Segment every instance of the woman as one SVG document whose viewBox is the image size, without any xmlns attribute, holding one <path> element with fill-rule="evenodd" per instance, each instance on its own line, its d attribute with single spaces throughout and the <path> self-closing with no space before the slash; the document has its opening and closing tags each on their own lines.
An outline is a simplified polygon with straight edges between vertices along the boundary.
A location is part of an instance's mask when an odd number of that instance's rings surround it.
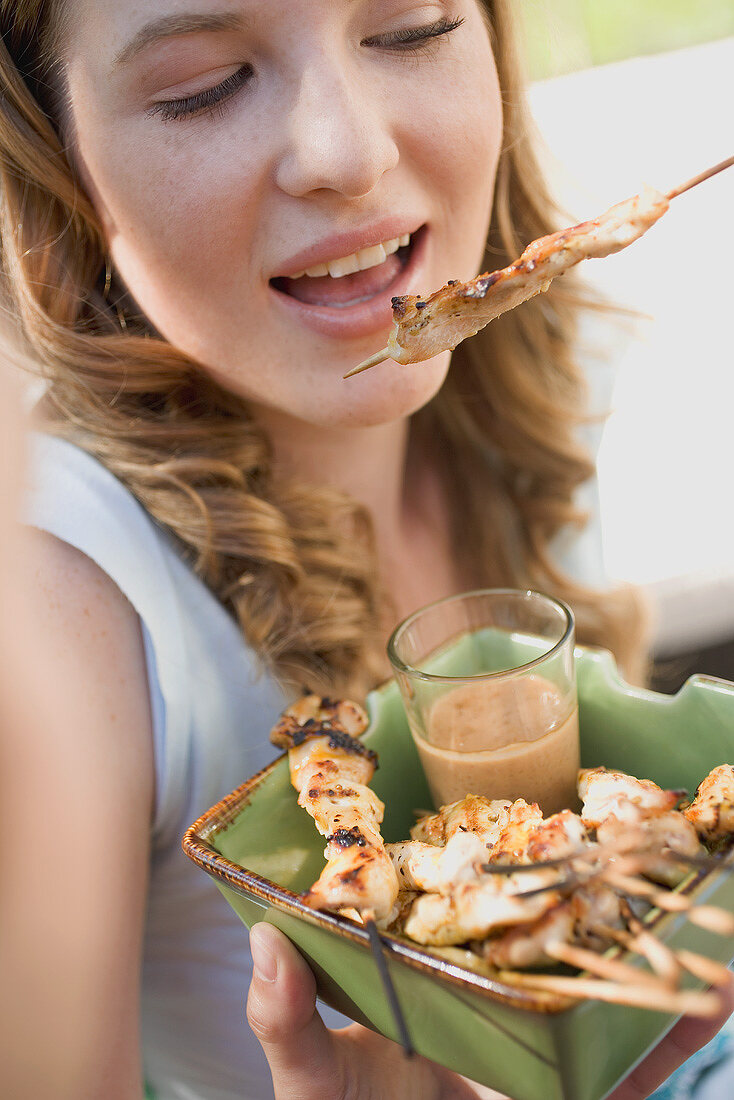
<svg viewBox="0 0 734 1100">
<path fill-rule="evenodd" d="M 552 539 L 578 519 L 573 492 L 593 471 L 573 432 L 585 409 L 582 381 L 570 349 L 577 304 L 559 290 L 509 315 L 449 361 L 448 353 L 414 370 L 388 365 L 344 384 L 340 376 L 383 342 L 392 294 L 419 292 L 500 264 L 550 226 L 550 204 L 532 157 L 511 41 L 509 3 L 319 0 L 223 0 L 215 9 L 186 0 L 2 1 L 2 241 L 7 308 L 19 321 L 17 343 L 47 380 L 29 500 L 42 604 L 40 627 L 61 680 L 85 673 L 86 695 L 57 701 L 69 729 L 98 729 L 92 796 L 105 807 L 95 820 L 98 917 L 84 972 L 100 1060 L 90 1068 L 89 1095 L 138 1096 L 143 1073 L 159 1098 L 272 1096 L 269 1071 L 239 1012 L 250 963 L 241 928 L 206 879 L 179 852 L 184 825 L 270 756 L 266 732 L 285 700 L 302 686 L 359 695 L 385 675 L 384 637 L 396 619 L 426 601 L 479 584 L 532 584 L 572 600 L 583 640 L 607 643 L 633 675 L 641 660 L 640 617 L 628 595 L 598 595 L 567 578 L 552 560 Z"/>
</svg>

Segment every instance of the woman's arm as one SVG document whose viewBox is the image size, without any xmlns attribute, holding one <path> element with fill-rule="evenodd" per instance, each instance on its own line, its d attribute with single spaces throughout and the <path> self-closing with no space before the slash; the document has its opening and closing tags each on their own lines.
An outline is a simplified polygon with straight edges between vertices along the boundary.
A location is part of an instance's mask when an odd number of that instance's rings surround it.
<svg viewBox="0 0 734 1100">
<path fill-rule="evenodd" d="M 0 627 L 9 657 L 3 667 L 2 811 L 6 839 L 11 828 L 15 844 L 4 849 L 2 917 L 5 943 L 11 946 L 3 972 L 9 1067 L 17 1078 L 7 1095 L 103 1100 L 139 1100 L 142 1094 L 138 1015 L 139 981 L 153 791 L 152 732 L 143 642 L 137 614 L 108 577 L 86 556 L 47 534 L 12 528 L 19 550 L 10 579 L 5 575 Z"/>
</svg>

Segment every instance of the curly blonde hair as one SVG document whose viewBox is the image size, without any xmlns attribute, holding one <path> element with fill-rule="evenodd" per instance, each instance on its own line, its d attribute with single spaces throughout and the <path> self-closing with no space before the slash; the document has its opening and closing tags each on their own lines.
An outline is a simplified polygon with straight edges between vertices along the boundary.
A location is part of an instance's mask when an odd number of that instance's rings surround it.
<svg viewBox="0 0 734 1100">
<path fill-rule="evenodd" d="M 45 405 L 50 429 L 91 452 L 124 483 L 159 524 L 173 534 L 191 565 L 240 625 L 244 635 L 285 685 L 361 695 L 384 676 L 383 608 L 370 518 L 357 503 L 328 488 L 281 482 L 274 475 L 269 445 L 242 399 L 213 383 L 197 365 L 150 330 L 143 317 L 121 318 L 105 289 L 105 241 L 98 217 L 66 154 L 61 140 L 59 82 L 53 68 L 63 0 L 0 0 L 0 237 L 4 307 L 15 322 L 15 337 L 47 382 Z M 430 433 L 431 445 L 452 456 L 442 467 L 454 503 L 453 536 L 466 575 L 478 586 L 531 586 L 565 597 L 577 614 L 579 640 L 611 648 L 630 678 L 640 678 L 644 658 L 642 610 L 633 590 L 599 593 L 577 585 L 554 566 L 549 548 L 554 536 L 568 524 L 584 524 L 574 502 L 576 488 L 593 475 L 593 464 L 576 436 L 587 406 L 584 380 L 572 353 L 581 297 L 554 284 L 547 294 L 500 318 L 454 353 L 455 365 L 440 393 L 412 419 L 411 432 Z M 512 0 L 485 0 L 503 99 L 505 127 L 485 269 L 505 266 L 529 241 L 554 230 L 556 212 L 535 156 L 513 28 Z"/>
</svg>

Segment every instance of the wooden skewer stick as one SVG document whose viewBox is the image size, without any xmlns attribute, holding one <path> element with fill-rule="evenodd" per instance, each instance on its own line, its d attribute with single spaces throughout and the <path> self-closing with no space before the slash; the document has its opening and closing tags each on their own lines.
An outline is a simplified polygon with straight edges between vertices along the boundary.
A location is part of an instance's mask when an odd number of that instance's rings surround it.
<svg viewBox="0 0 734 1100">
<path fill-rule="evenodd" d="M 609 884 L 632 896 L 646 897 L 653 906 L 670 912 L 687 912 L 688 918 L 691 922 L 716 934 L 726 936 L 734 936 L 734 917 L 726 911 L 717 907 L 704 905 L 697 906 L 686 896 L 665 891 L 636 877 L 608 871 L 604 877 Z"/>
<path fill-rule="evenodd" d="M 734 157 L 729 158 L 691 178 L 683 184 L 669 191 L 665 196 L 669 201 L 703 182 L 714 175 L 734 165 Z M 391 357 L 387 347 L 377 352 L 344 375 L 344 380 L 385 361 Z"/>
<path fill-rule="evenodd" d="M 716 174 L 734 165 L 734 156 L 726 159 L 713 167 L 706 170 L 693 177 L 683 184 L 667 193 L 666 197 L 669 201 Z"/>
<path fill-rule="evenodd" d="M 415 1052 L 388 968 L 385 959 L 382 940 L 373 915 L 370 910 L 362 913 L 369 936 L 371 949 L 396 1026 L 401 1044 L 407 1058 L 411 1058 Z"/>
<path fill-rule="evenodd" d="M 356 367 L 347 372 L 343 377 L 345 379 L 355 375 L 375 365 L 377 365 L 391 358 L 387 347 L 377 352 L 361 363 Z"/>
<path fill-rule="evenodd" d="M 674 951 L 647 930 L 641 921 L 630 911 L 626 919 L 631 933 L 627 932 L 623 934 L 628 941 L 629 948 L 644 955 L 652 967 L 658 969 L 661 964 L 676 969 L 679 975 L 681 966 L 700 979 L 711 985 L 726 986 L 732 980 L 729 969 L 718 962 L 700 954 L 683 949 Z M 676 975 L 674 982 L 679 981 Z"/>
<path fill-rule="evenodd" d="M 627 919 L 634 933 L 605 926 L 596 926 L 595 930 L 601 935 L 640 955 L 647 960 L 649 964 L 662 981 L 671 989 L 677 988 L 681 972 L 681 966 L 672 950 L 650 933 L 643 929 L 640 923 L 630 915 Z"/>
<path fill-rule="evenodd" d="M 664 984 L 672 990 L 677 988 L 682 968 L 688 970 L 691 974 L 710 985 L 725 987 L 731 980 L 731 972 L 721 963 L 685 949 L 673 950 L 642 928 L 641 923 L 633 918 L 635 928 L 643 929 L 633 933 L 604 926 L 596 926 L 595 930 L 606 938 L 614 940 L 622 946 L 645 958 Z M 594 959 L 604 964 L 608 973 L 603 973 L 600 965 L 595 971 L 603 977 L 614 978 L 609 963 L 632 970 L 638 979 L 644 975 L 634 968 L 628 968 L 620 961 L 601 958 L 592 952 L 584 952 L 592 957 L 582 968 L 594 973 L 594 967 L 588 964 Z M 562 950 L 554 956 L 572 965 L 581 966 L 583 961 L 580 955 L 576 962 L 566 950 L 566 945 L 561 945 Z M 546 949 L 546 954 L 553 955 L 555 951 Z M 620 980 L 624 980 L 620 971 Z"/>
<path fill-rule="evenodd" d="M 731 982 L 731 972 L 724 965 L 697 953 L 691 952 L 685 949 L 680 949 L 675 952 L 675 956 L 684 968 L 696 977 L 710 985 L 725 987 Z"/>
<path fill-rule="evenodd" d="M 511 985 L 557 993 L 580 1000 L 595 999 L 613 1003 L 626 1004 L 674 1014 L 684 1014 L 706 1018 L 716 1017 L 722 1009 L 721 998 L 712 992 L 670 991 L 661 986 L 654 989 L 646 985 L 631 986 L 603 980 L 544 975 L 530 975 L 513 971 L 499 970 L 498 979 Z"/>
<path fill-rule="evenodd" d="M 689 911 L 689 920 L 700 927 L 719 935 L 729 937 L 734 936 L 734 917 L 723 909 L 717 907 L 700 905 L 692 907 Z"/>
<path fill-rule="evenodd" d="M 727 861 L 715 856 L 688 855 L 672 849 L 654 857 L 656 861 L 662 860 L 673 865 L 685 865 L 697 869 L 708 871 L 718 871 L 730 874 L 734 873 L 734 864 L 727 856 Z"/>
<path fill-rule="evenodd" d="M 681 963 L 677 954 L 659 939 L 646 930 L 641 930 L 629 939 L 628 948 L 646 959 L 650 965 L 666 983 L 672 987 L 676 987 L 680 981 Z"/>
<path fill-rule="evenodd" d="M 593 951 L 569 944 L 561 943 L 544 946 L 544 952 L 551 957 L 601 977 L 623 984 L 646 986 L 656 989 L 668 989 L 667 985 L 663 985 L 660 977 L 627 964 L 617 959 L 610 959 Z"/>
</svg>

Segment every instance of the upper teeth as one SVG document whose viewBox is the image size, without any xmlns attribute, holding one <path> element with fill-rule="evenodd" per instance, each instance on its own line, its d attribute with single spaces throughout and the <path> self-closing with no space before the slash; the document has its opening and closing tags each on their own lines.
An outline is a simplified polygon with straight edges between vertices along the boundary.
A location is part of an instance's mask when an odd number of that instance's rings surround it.
<svg viewBox="0 0 734 1100">
<path fill-rule="evenodd" d="M 384 262 L 388 255 L 409 244 L 411 234 L 404 234 L 399 237 L 388 240 L 377 245 L 368 247 L 346 256 L 310 267 L 294 274 L 289 277 L 295 280 L 304 276 L 321 277 L 328 275 L 333 278 L 337 278 L 376 266 Z"/>
</svg>

